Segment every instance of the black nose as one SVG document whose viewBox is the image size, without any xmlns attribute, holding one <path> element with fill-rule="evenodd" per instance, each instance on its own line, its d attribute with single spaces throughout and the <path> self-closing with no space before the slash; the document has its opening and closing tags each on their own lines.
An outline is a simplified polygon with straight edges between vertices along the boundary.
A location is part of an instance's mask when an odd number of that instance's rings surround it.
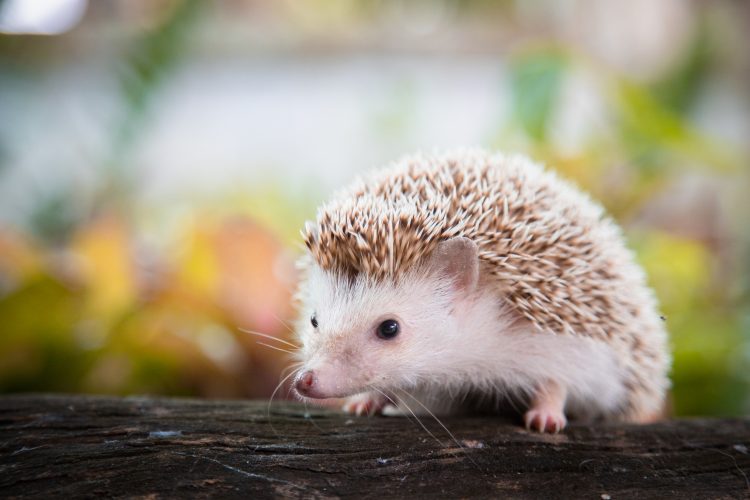
<svg viewBox="0 0 750 500">
<path fill-rule="evenodd" d="M 313 389 L 315 382 L 315 376 L 313 371 L 309 370 L 302 373 L 296 378 L 295 383 L 295 389 L 302 395 L 309 395 Z"/>
</svg>

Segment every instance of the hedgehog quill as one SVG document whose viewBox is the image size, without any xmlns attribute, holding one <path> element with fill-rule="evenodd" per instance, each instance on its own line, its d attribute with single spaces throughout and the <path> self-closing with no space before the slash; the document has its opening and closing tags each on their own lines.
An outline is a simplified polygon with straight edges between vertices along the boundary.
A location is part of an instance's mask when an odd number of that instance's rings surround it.
<svg viewBox="0 0 750 500">
<path fill-rule="evenodd" d="M 301 260 L 302 278 L 298 294 L 301 312 L 298 326 L 300 367 L 293 386 L 302 398 L 347 398 L 343 410 L 358 414 L 411 412 L 444 415 L 464 410 L 468 394 L 479 394 L 491 401 L 511 401 L 529 430 L 559 432 L 569 419 L 650 422 L 661 414 L 669 385 L 667 336 L 655 299 L 620 230 L 598 204 L 564 180 L 522 156 L 492 154 L 479 150 L 462 150 L 440 154 L 407 156 L 335 195 L 302 230 L 308 252 Z M 419 404 L 410 406 L 407 395 Z"/>
</svg>

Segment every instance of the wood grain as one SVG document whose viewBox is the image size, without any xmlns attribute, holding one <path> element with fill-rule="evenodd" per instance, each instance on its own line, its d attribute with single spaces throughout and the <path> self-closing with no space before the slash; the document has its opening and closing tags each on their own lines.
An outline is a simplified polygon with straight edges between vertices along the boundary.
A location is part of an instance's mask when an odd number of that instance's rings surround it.
<svg viewBox="0 0 750 500">
<path fill-rule="evenodd" d="M 466 497 L 523 498 L 750 498 L 750 419 L 680 420 L 645 426 L 613 425 L 573 425 L 560 435 L 536 435 L 494 416 L 480 416 L 443 419 L 460 446 L 432 419 L 423 419 L 426 430 L 413 420 L 393 417 L 354 417 L 292 403 L 275 403 L 269 411 L 266 401 L 212 401 L 185 399 L 25 395 L 0 397 L 0 497 L 100 497 L 345 498 L 407 497 L 412 498 Z"/>
</svg>

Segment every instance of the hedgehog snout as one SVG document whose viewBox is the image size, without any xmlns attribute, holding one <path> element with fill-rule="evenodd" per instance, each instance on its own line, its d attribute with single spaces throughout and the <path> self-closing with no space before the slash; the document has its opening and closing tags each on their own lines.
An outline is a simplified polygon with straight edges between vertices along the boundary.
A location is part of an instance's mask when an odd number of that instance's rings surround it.
<svg viewBox="0 0 750 500">
<path fill-rule="evenodd" d="M 332 360 L 328 358 L 309 361 L 300 371 L 294 380 L 293 387 L 300 396 L 309 398 L 322 399 L 345 396 L 359 392 L 361 387 L 365 385 L 367 372 L 358 366 L 343 362 L 340 358 Z"/>
<path fill-rule="evenodd" d="M 309 369 L 300 373 L 294 381 L 294 388 L 300 396 L 316 399 L 324 399 L 338 396 L 339 389 L 335 383 L 331 386 L 324 380 L 328 377 L 316 370 Z"/>
<path fill-rule="evenodd" d="M 308 397 L 315 397 L 316 377 L 314 371 L 310 370 L 306 370 L 297 376 L 294 382 L 294 386 L 296 390 L 300 395 Z"/>
</svg>

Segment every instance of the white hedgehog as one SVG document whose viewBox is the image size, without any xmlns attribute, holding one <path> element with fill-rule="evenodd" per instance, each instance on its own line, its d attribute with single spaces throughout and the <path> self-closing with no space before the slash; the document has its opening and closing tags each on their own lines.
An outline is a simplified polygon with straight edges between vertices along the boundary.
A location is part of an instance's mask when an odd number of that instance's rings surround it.
<svg viewBox="0 0 750 500">
<path fill-rule="evenodd" d="M 663 408 L 670 364 L 666 333 L 642 271 L 623 242 L 621 231 L 599 206 L 568 183 L 521 156 L 508 156 L 473 150 L 407 157 L 344 190 L 319 210 L 316 223 L 308 223 L 302 233 L 310 253 L 302 259 L 303 277 L 300 287 L 302 318 L 298 327 L 302 365 L 293 384 L 300 396 L 312 398 L 348 398 L 344 409 L 357 414 L 396 410 L 435 414 L 448 414 L 466 406 L 467 397 L 480 395 L 522 406 L 526 427 L 554 433 L 566 426 L 566 417 L 644 422 L 657 418 Z"/>
</svg>

